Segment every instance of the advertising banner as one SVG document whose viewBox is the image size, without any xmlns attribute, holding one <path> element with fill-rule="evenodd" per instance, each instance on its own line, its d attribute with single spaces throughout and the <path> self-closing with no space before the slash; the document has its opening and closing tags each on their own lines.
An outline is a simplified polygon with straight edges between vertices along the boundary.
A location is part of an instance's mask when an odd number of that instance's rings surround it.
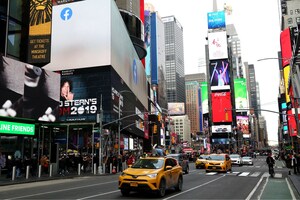
<svg viewBox="0 0 300 200">
<path fill-rule="evenodd" d="M 53 122 L 57 120 L 59 107 L 59 91 L 60 75 L 50 71 L 45 70 L 41 68 L 5 57 L 0 57 L 0 116 L 24 118 L 45 121 L 49 121 Z"/>
<path fill-rule="evenodd" d="M 209 60 L 223 59 L 227 59 L 228 57 L 228 53 L 227 36 L 226 31 L 219 31 L 221 32 L 216 32 L 208 33 L 208 38 L 209 56 Z"/>
<path fill-rule="evenodd" d="M 217 122 L 232 122 L 232 112 L 231 97 L 230 92 L 216 92 L 211 94 L 212 106 L 212 120 L 214 123 Z"/>
<path fill-rule="evenodd" d="M 229 90 L 230 88 L 230 66 L 228 60 L 213 60 L 215 61 L 210 61 L 209 65 L 210 75 L 210 82 L 211 90 Z"/>
<path fill-rule="evenodd" d="M 236 109 L 239 109 L 239 112 L 243 112 L 243 108 L 248 108 L 247 90 L 246 78 L 239 78 L 234 80 L 235 101 Z"/>
<path fill-rule="evenodd" d="M 38 1 L 34 0 L 30 0 L 29 24 L 29 28 L 28 49 L 27 62 L 37 66 L 44 65 L 50 62 L 51 42 L 51 37 L 52 15 L 52 0 L 40 0 Z"/>
<path fill-rule="evenodd" d="M 232 128 L 231 125 L 215 125 L 217 126 L 212 126 L 212 133 L 227 133 L 232 132 Z"/>
<path fill-rule="evenodd" d="M 229 144 L 229 139 L 227 138 L 212 138 L 212 144 Z"/>
<path fill-rule="evenodd" d="M 288 110 L 287 112 L 288 116 L 287 115 L 288 121 L 288 127 L 289 135 L 292 136 L 297 136 L 297 132 L 296 123 L 295 117 L 292 113 L 292 110 Z"/>
<path fill-rule="evenodd" d="M 144 14 L 145 18 L 144 26 L 145 28 L 144 33 L 145 31 L 145 36 L 144 40 L 145 42 L 147 54 L 145 58 L 145 68 L 147 77 L 150 77 L 151 75 L 151 61 L 150 63 L 151 57 L 151 24 L 151 17 L 150 19 L 151 14 L 150 11 L 146 10 L 145 10 Z"/>
<path fill-rule="evenodd" d="M 97 68 L 91 68 L 87 69 L 78 70 L 80 69 L 70 70 L 66 70 L 59 72 L 61 75 L 60 114 L 59 121 L 96 121 L 96 115 L 99 107 L 98 102 L 98 93 L 99 87 L 94 87 L 98 84 L 96 80 L 100 81 L 102 77 L 100 72 L 96 73 Z M 119 99 L 116 100 L 119 102 Z"/>
<path fill-rule="evenodd" d="M 201 85 L 201 95 L 202 109 L 202 113 L 205 114 L 209 112 L 208 105 L 208 89 L 207 82 L 202 82 Z"/>
<path fill-rule="evenodd" d="M 283 68 L 284 68 L 288 65 L 290 65 L 290 60 L 289 60 L 292 56 L 292 49 L 290 28 L 287 28 L 281 32 L 280 35 L 281 54 L 282 59 L 281 60 Z"/>
<path fill-rule="evenodd" d="M 289 90 L 288 92 L 289 83 L 290 69 L 290 65 L 286 66 L 283 70 L 284 81 L 285 89 L 286 103 L 288 103 L 292 100 L 290 100 Z"/>
<path fill-rule="evenodd" d="M 179 102 L 177 103 L 168 103 L 168 109 L 169 115 L 184 115 L 185 113 L 185 108 L 184 103 L 179 103 Z"/>
<path fill-rule="evenodd" d="M 225 11 L 220 11 L 218 12 L 211 12 L 207 13 L 208 25 L 208 29 L 224 28 L 226 27 L 225 18 Z"/>
<path fill-rule="evenodd" d="M 249 117 L 247 116 L 236 116 L 237 120 L 237 129 L 241 131 L 243 133 L 243 137 L 245 138 L 249 138 L 250 137 L 249 128 Z"/>
</svg>

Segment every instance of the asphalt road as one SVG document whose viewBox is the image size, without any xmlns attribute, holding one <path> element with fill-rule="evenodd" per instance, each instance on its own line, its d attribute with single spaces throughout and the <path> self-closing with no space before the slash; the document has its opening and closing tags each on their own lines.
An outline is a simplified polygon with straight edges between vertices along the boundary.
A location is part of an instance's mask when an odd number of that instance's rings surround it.
<svg viewBox="0 0 300 200">
<path fill-rule="evenodd" d="M 183 192 L 177 192 L 169 190 L 163 199 L 300 199 L 298 194 L 287 179 L 288 169 L 279 167 L 275 169 L 276 174 L 275 178 L 269 178 L 268 169 L 265 163 L 265 157 L 257 157 L 253 166 L 234 166 L 231 173 L 206 173 L 204 169 L 195 169 L 194 163 L 190 163 L 190 173 L 184 176 Z M 154 198 L 158 199 L 155 195 L 144 193 L 131 193 L 129 197 L 123 197 L 118 189 L 118 174 L 115 175 L 79 177 L 70 179 L 65 179 L 13 185 L 0 187 L 0 198 L 3 199 L 81 199 L 150 199 Z"/>
</svg>

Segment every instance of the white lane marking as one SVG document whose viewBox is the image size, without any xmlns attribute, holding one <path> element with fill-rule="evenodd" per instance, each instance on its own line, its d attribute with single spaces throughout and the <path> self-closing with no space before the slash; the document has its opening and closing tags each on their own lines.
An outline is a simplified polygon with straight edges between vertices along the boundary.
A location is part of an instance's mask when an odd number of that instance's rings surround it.
<svg viewBox="0 0 300 200">
<path fill-rule="evenodd" d="M 264 177 L 264 175 L 262 175 L 260 179 L 256 185 L 245 200 L 250 200 L 253 195 L 259 186 L 262 181 Z"/>
<path fill-rule="evenodd" d="M 175 197 L 186 193 L 199 188 L 211 183 L 216 181 L 220 179 L 225 177 L 225 175 L 223 175 L 215 179 L 200 185 L 194 187 L 187 190 L 183 191 L 179 193 L 168 197 L 162 200 L 167 200 Z"/>
<path fill-rule="evenodd" d="M 218 173 L 216 172 L 210 172 L 205 174 L 209 176 L 210 175 L 214 175 Z"/>
<path fill-rule="evenodd" d="M 83 198 L 78 199 L 76 200 L 81 200 L 93 198 L 98 196 L 102 196 L 113 193 L 120 192 L 120 190 L 114 190 L 116 191 L 112 191 L 104 193 L 94 195 L 85 197 Z"/>
<path fill-rule="evenodd" d="M 285 179 L 286 181 L 291 195 L 293 200 L 296 200 L 296 198 L 292 189 L 286 177 Z"/>
<path fill-rule="evenodd" d="M 260 172 L 254 172 L 254 173 L 249 176 L 251 177 L 257 177 L 262 173 Z"/>
<path fill-rule="evenodd" d="M 239 176 L 247 176 L 251 173 L 249 172 L 244 172 L 238 175 Z"/>
<path fill-rule="evenodd" d="M 282 173 L 275 173 L 274 177 L 277 178 L 282 178 L 283 177 Z"/>
<path fill-rule="evenodd" d="M 116 183 L 116 181 L 109 181 L 111 182 L 100 183 L 87 185 L 81 186 L 70 188 L 58 190 L 54 190 L 52 191 L 39 193 L 27 195 L 17 197 L 9 198 L 10 199 L 17 199 L 30 197 L 37 196 L 41 195 L 54 193 L 68 191 L 73 190 L 77 190 L 83 188 L 94 186 L 102 185 L 112 183 Z M 6 200 L 8 200 L 7 198 Z"/>
</svg>

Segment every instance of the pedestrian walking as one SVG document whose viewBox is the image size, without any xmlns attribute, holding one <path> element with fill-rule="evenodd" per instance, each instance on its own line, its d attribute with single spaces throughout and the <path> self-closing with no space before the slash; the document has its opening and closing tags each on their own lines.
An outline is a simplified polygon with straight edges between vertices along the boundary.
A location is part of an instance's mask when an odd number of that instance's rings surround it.
<svg viewBox="0 0 300 200">
<path fill-rule="evenodd" d="M 294 153 L 292 156 L 292 165 L 294 170 L 294 174 L 297 174 L 297 157 L 296 159 L 297 155 Z"/>
</svg>

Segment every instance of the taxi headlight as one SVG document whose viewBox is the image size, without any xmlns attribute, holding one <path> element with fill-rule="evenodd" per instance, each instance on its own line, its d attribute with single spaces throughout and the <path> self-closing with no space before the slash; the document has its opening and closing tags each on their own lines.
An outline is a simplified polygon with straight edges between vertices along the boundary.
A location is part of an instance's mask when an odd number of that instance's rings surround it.
<svg viewBox="0 0 300 200">
<path fill-rule="evenodd" d="M 157 174 L 148 174 L 147 176 L 150 178 L 156 178 Z"/>
<path fill-rule="evenodd" d="M 222 163 L 221 161 L 220 165 L 224 165 L 223 161 Z"/>
<path fill-rule="evenodd" d="M 121 176 L 126 176 L 127 174 L 123 172 L 122 172 Z"/>
</svg>

